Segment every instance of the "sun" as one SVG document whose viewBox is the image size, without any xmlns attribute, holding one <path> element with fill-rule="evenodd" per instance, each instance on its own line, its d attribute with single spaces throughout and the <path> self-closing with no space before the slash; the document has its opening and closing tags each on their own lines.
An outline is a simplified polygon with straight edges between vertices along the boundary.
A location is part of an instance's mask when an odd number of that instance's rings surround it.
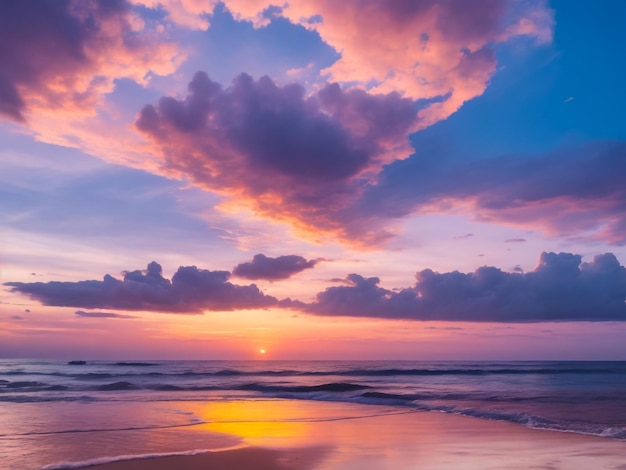
<svg viewBox="0 0 626 470">
<path fill-rule="evenodd" d="M 261 349 L 260 348 L 259 353 L 263 355 L 266 354 L 266 350 L 265 349 Z"/>
</svg>

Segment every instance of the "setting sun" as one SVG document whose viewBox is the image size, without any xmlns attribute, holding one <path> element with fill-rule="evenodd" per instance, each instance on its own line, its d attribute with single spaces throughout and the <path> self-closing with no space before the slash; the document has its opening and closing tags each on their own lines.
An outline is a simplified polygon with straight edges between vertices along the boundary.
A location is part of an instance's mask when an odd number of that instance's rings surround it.
<svg viewBox="0 0 626 470">
<path fill-rule="evenodd" d="M 266 352 L 266 350 L 265 349 L 261 349 L 259 350 L 260 354 L 265 354 Z"/>
</svg>

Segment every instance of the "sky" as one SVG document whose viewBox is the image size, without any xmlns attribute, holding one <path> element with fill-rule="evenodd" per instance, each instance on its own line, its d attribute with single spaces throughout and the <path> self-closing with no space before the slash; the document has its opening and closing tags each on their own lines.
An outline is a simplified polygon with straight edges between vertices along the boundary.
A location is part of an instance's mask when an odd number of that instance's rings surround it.
<svg viewBox="0 0 626 470">
<path fill-rule="evenodd" d="M 0 10 L 0 357 L 79 359 L 197 359 L 626 360 L 626 90 L 622 84 L 626 69 L 626 4 L 622 1 L 456 0 L 318 0 L 228 0 L 4 0 Z"/>
</svg>

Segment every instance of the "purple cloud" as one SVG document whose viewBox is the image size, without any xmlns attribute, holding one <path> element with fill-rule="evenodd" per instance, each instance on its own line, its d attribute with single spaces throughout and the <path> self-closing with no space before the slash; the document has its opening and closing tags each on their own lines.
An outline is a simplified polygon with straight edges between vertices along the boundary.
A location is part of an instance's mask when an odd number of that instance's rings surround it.
<svg viewBox="0 0 626 470">
<path fill-rule="evenodd" d="M 509 224 L 526 228 L 541 229 L 552 235 L 569 236 L 592 232 L 593 236 L 617 245 L 626 243 L 626 163 L 626 142 L 596 142 L 535 157 L 503 157 L 471 161 L 453 160 L 442 155 L 424 155 L 391 165 L 382 174 L 377 185 L 369 187 L 363 198 L 346 211 L 348 221 L 355 219 L 383 225 L 393 219 L 417 213 L 447 212 L 458 200 L 477 220 Z"/>
<path fill-rule="evenodd" d="M 113 91 L 115 79 L 124 78 L 142 81 L 148 72 L 163 74 L 173 71 L 174 53 L 173 44 L 159 42 L 164 36 L 157 37 L 149 30 L 151 22 L 141 20 L 127 0 L 28 0 L 3 0 L 0 4 L 0 110 L 0 116 L 19 122 L 25 122 L 30 114 L 53 111 L 56 118 L 92 113 L 105 94 Z"/>
<path fill-rule="evenodd" d="M 59 282 L 55 281 L 43 283 L 10 282 L 3 284 L 12 288 L 12 292 L 26 294 L 45 305 L 75 307 L 94 309 L 144 310 L 174 313 L 185 313 L 198 314 L 206 310 L 232 310 L 270 307 L 278 304 L 277 299 L 263 294 L 254 284 L 246 286 L 234 285 L 228 281 L 230 274 L 226 271 L 212 271 L 199 269 L 195 266 L 179 267 L 170 281 L 162 276 L 162 268 L 157 262 L 151 262 L 144 271 L 126 271 L 122 281 L 106 275 L 102 281 L 91 280 L 74 282 Z"/>
<path fill-rule="evenodd" d="M 330 235 L 352 245 L 367 246 L 378 244 L 391 237 L 396 220 L 413 214 L 446 213 L 460 201 L 462 208 L 479 220 L 543 230 L 550 235 L 563 236 L 589 235 L 619 245 L 626 243 L 626 163 L 626 144 L 622 142 L 598 142 L 533 157 L 509 156 L 487 159 L 462 160 L 441 155 L 421 153 L 403 161 L 410 151 L 406 137 L 418 121 L 416 104 L 395 94 L 377 95 L 356 89 L 344 90 L 334 83 L 307 97 L 300 85 L 278 86 L 266 76 L 256 81 L 244 74 L 238 77 L 229 88 L 223 88 L 199 71 L 190 83 L 188 95 L 183 101 L 163 96 L 157 106 L 147 105 L 142 111 L 135 125 L 152 140 L 169 170 L 188 177 L 204 188 L 221 193 L 249 207 L 262 216 L 289 223 L 306 236 Z"/>
<path fill-rule="evenodd" d="M 482 94 L 497 67 L 494 46 L 520 36 L 532 37 L 539 43 L 549 43 L 552 37 L 553 15 L 544 1 L 474 0 L 470 2 L 433 0 L 388 1 L 383 0 L 293 0 L 283 3 L 276 13 L 317 32 L 323 40 L 341 54 L 338 60 L 322 72 L 334 81 L 376 89 L 380 91 L 402 90 L 405 96 L 415 99 L 432 100 L 422 112 L 425 122 L 431 124 L 448 117 L 466 102 Z M 270 0 L 251 2 L 226 2 L 226 6 L 235 16 L 257 22 L 264 9 L 274 3 Z"/>
<path fill-rule="evenodd" d="M 461 273 L 457 271 L 439 274 L 428 269 L 418 272 L 416 285 L 397 292 L 380 287 L 378 277 L 367 278 L 354 274 L 348 275 L 349 286 L 330 287 L 317 295 L 317 301 L 307 307 L 307 311 L 320 315 L 388 318 L 393 319 L 486 322 L 602 321 L 626 321 L 626 270 L 611 253 L 596 256 L 591 262 L 582 263 L 579 255 L 564 253 L 543 253 L 535 270 L 527 273 L 506 273 L 494 267 L 481 267 L 473 273 Z"/>
<path fill-rule="evenodd" d="M 157 106 L 149 105 L 143 108 L 136 122 L 136 127 L 153 141 L 167 168 L 190 178 L 202 187 L 228 195 L 263 215 L 291 223 L 300 229 L 315 232 L 331 232 L 348 239 L 340 212 L 362 193 L 364 185 L 385 163 L 408 156 L 410 150 L 406 136 L 416 121 L 417 109 L 413 101 L 401 98 L 397 93 L 373 95 L 361 90 L 343 90 L 336 84 L 329 84 L 313 95 L 306 96 L 304 88 L 296 84 L 280 87 L 266 76 L 256 81 L 244 73 L 236 78 L 231 87 L 224 89 L 202 72 L 197 72 L 190 83 L 188 96 L 183 100 L 167 97 L 161 98 Z"/>
<path fill-rule="evenodd" d="M 242 263 L 238 265 L 233 269 L 232 274 L 242 278 L 253 280 L 261 279 L 272 280 L 286 279 L 306 269 L 312 268 L 317 264 L 317 260 L 307 260 L 301 256 L 293 255 L 280 256 L 275 258 L 271 258 L 261 254 L 256 254 L 251 262 Z"/>
<path fill-rule="evenodd" d="M 38 0 L 26 2 L 18 0 L 8 0 L 0 2 L 0 61 L 0 114 L 18 121 L 24 121 L 23 111 L 26 107 L 26 95 L 32 94 L 33 90 L 52 92 L 51 82 L 62 78 L 66 79 L 77 70 L 89 68 L 91 60 L 87 53 L 88 48 L 95 45 L 102 36 L 102 25 L 109 20 L 121 22 L 130 9 L 125 1 L 105 0 L 78 3 L 67 0 Z"/>
<path fill-rule="evenodd" d="M 135 316 L 118 314 L 110 312 L 102 312 L 98 311 L 90 312 L 79 310 L 74 312 L 77 316 L 88 318 L 105 318 L 128 319 L 133 319 L 138 318 Z"/>
</svg>

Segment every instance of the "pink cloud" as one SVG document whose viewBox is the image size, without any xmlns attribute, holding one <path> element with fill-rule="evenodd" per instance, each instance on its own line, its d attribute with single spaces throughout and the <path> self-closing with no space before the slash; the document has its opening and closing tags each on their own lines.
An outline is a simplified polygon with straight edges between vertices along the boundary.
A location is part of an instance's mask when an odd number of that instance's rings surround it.
<svg viewBox="0 0 626 470">
<path fill-rule="evenodd" d="M 422 111 L 420 124 L 424 127 L 447 117 L 461 107 L 463 103 L 482 94 L 497 68 L 492 46 L 522 36 L 532 38 L 537 43 L 551 42 L 554 24 L 553 13 L 544 0 L 513 2 L 501 0 L 476 0 L 469 2 L 450 0 L 397 0 L 392 2 L 381 0 L 320 0 L 313 2 L 306 0 L 292 0 L 279 5 L 272 14 L 280 15 L 319 33 L 322 39 L 342 54 L 341 58 L 324 71 L 332 81 L 355 84 L 380 93 L 398 91 L 413 99 L 435 99 L 439 100 Z M 237 19 L 252 21 L 257 26 L 263 26 L 268 21 L 263 12 L 276 3 L 269 0 L 226 0 L 225 5 Z M 163 5 L 173 14 L 180 16 L 205 14 L 209 7 L 192 1 L 169 0 Z M 192 26 L 188 20 L 181 20 L 181 24 Z"/>
<path fill-rule="evenodd" d="M 149 72 L 167 74 L 173 71 L 180 55 L 173 44 L 160 41 L 154 33 L 146 30 L 143 20 L 136 16 L 125 1 L 94 0 L 77 2 L 66 0 L 51 2 L 42 1 L 28 2 L 0 2 L 0 43 L 6 45 L 0 52 L 0 115 L 18 122 L 30 121 L 34 117 L 53 115 L 55 120 L 82 117 L 94 115 L 105 94 L 113 90 L 114 79 L 126 77 L 144 83 Z M 45 132 L 42 125 L 36 132 Z"/>
<path fill-rule="evenodd" d="M 199 71 L 189 85 L 189 94 L 183 101 L 163 96 L 157 106 L 149 105 L 143 108 L 135 125 L 151 139 L 163 158 L 166 171 L 188 177 L 202 187 L 229 196 L 238 203 L 246 205 L 260 215 L 288 222 L 305 232 L 326 232 L 348 240 L 341 213 L 362 191 L 366 183 L 380 171 L 382 165 L 408 156 L 411 151 L 405 136 L 416 120 L 416 109 L 413 102 L 396 94 L 373 95 L 357 89 L 343 90 L 338 85 L 329 85 L 309 97 L 299 85 L 278 86 L 266 76 L 256 81 L 244 74 L 238 77 L 229 88 L 224 89 Z M 370 235 L 362 233 L 360 238 L 367 239 Z"/>
<path fill-rule="evenodd" d="M 287 223 L 310 239 L 325 234 L 362 247 L 382 242 L 390 236 L 390 229 L 372 223 L 371 213 L 355 216 L 355 206 L 370 184 L 375 184 L 382 166 L 407 157 L 411 152 L 407 138 L 409 134 L 448 117 L 469 100 L 481 95 L 498 67 L 493 46 L 523 36 L 542 44 L 551 40 L 553 24 L 552 12 L 542 0 L 521 3 L 490 0 L 467 2 L 426 0 L 389 2 L 357 0 L 341 1 L 321 0 L 316 2 L 292 1 L 271 9 L 271 15 L 280 15 L 320 34 L 321 39 L 341 53 L 340 59 L 322 73 L 333 82 L 308 93 L 298 85 L 281 87 L 264 77 L 257 82 L 244 75 L 236 79 L 232 87 L 223 90 L 211 81 L 211 92 L 196 90 L 198 76 L 191 82 L 187 99 L 162 98 L 158 105 L 143 108 L 136 127 L 148 136 L 165 162 L 166 173 L 188 178 L 205 189 L 227 196 L 223 210 L 246 208 L 263 217 Z M 253 22 L 258 28 L 267 22 L 271 1 L 230 0 L 224 3 L 236 18 Z M 215 5 L 170 0 L 162 5 L 172 14 L 204 15 Z M 171 19 L 189 27 L 195 27 L 186 19 Z M 408 112 L 410 102 L 415 112 Z"/>
</svg>

